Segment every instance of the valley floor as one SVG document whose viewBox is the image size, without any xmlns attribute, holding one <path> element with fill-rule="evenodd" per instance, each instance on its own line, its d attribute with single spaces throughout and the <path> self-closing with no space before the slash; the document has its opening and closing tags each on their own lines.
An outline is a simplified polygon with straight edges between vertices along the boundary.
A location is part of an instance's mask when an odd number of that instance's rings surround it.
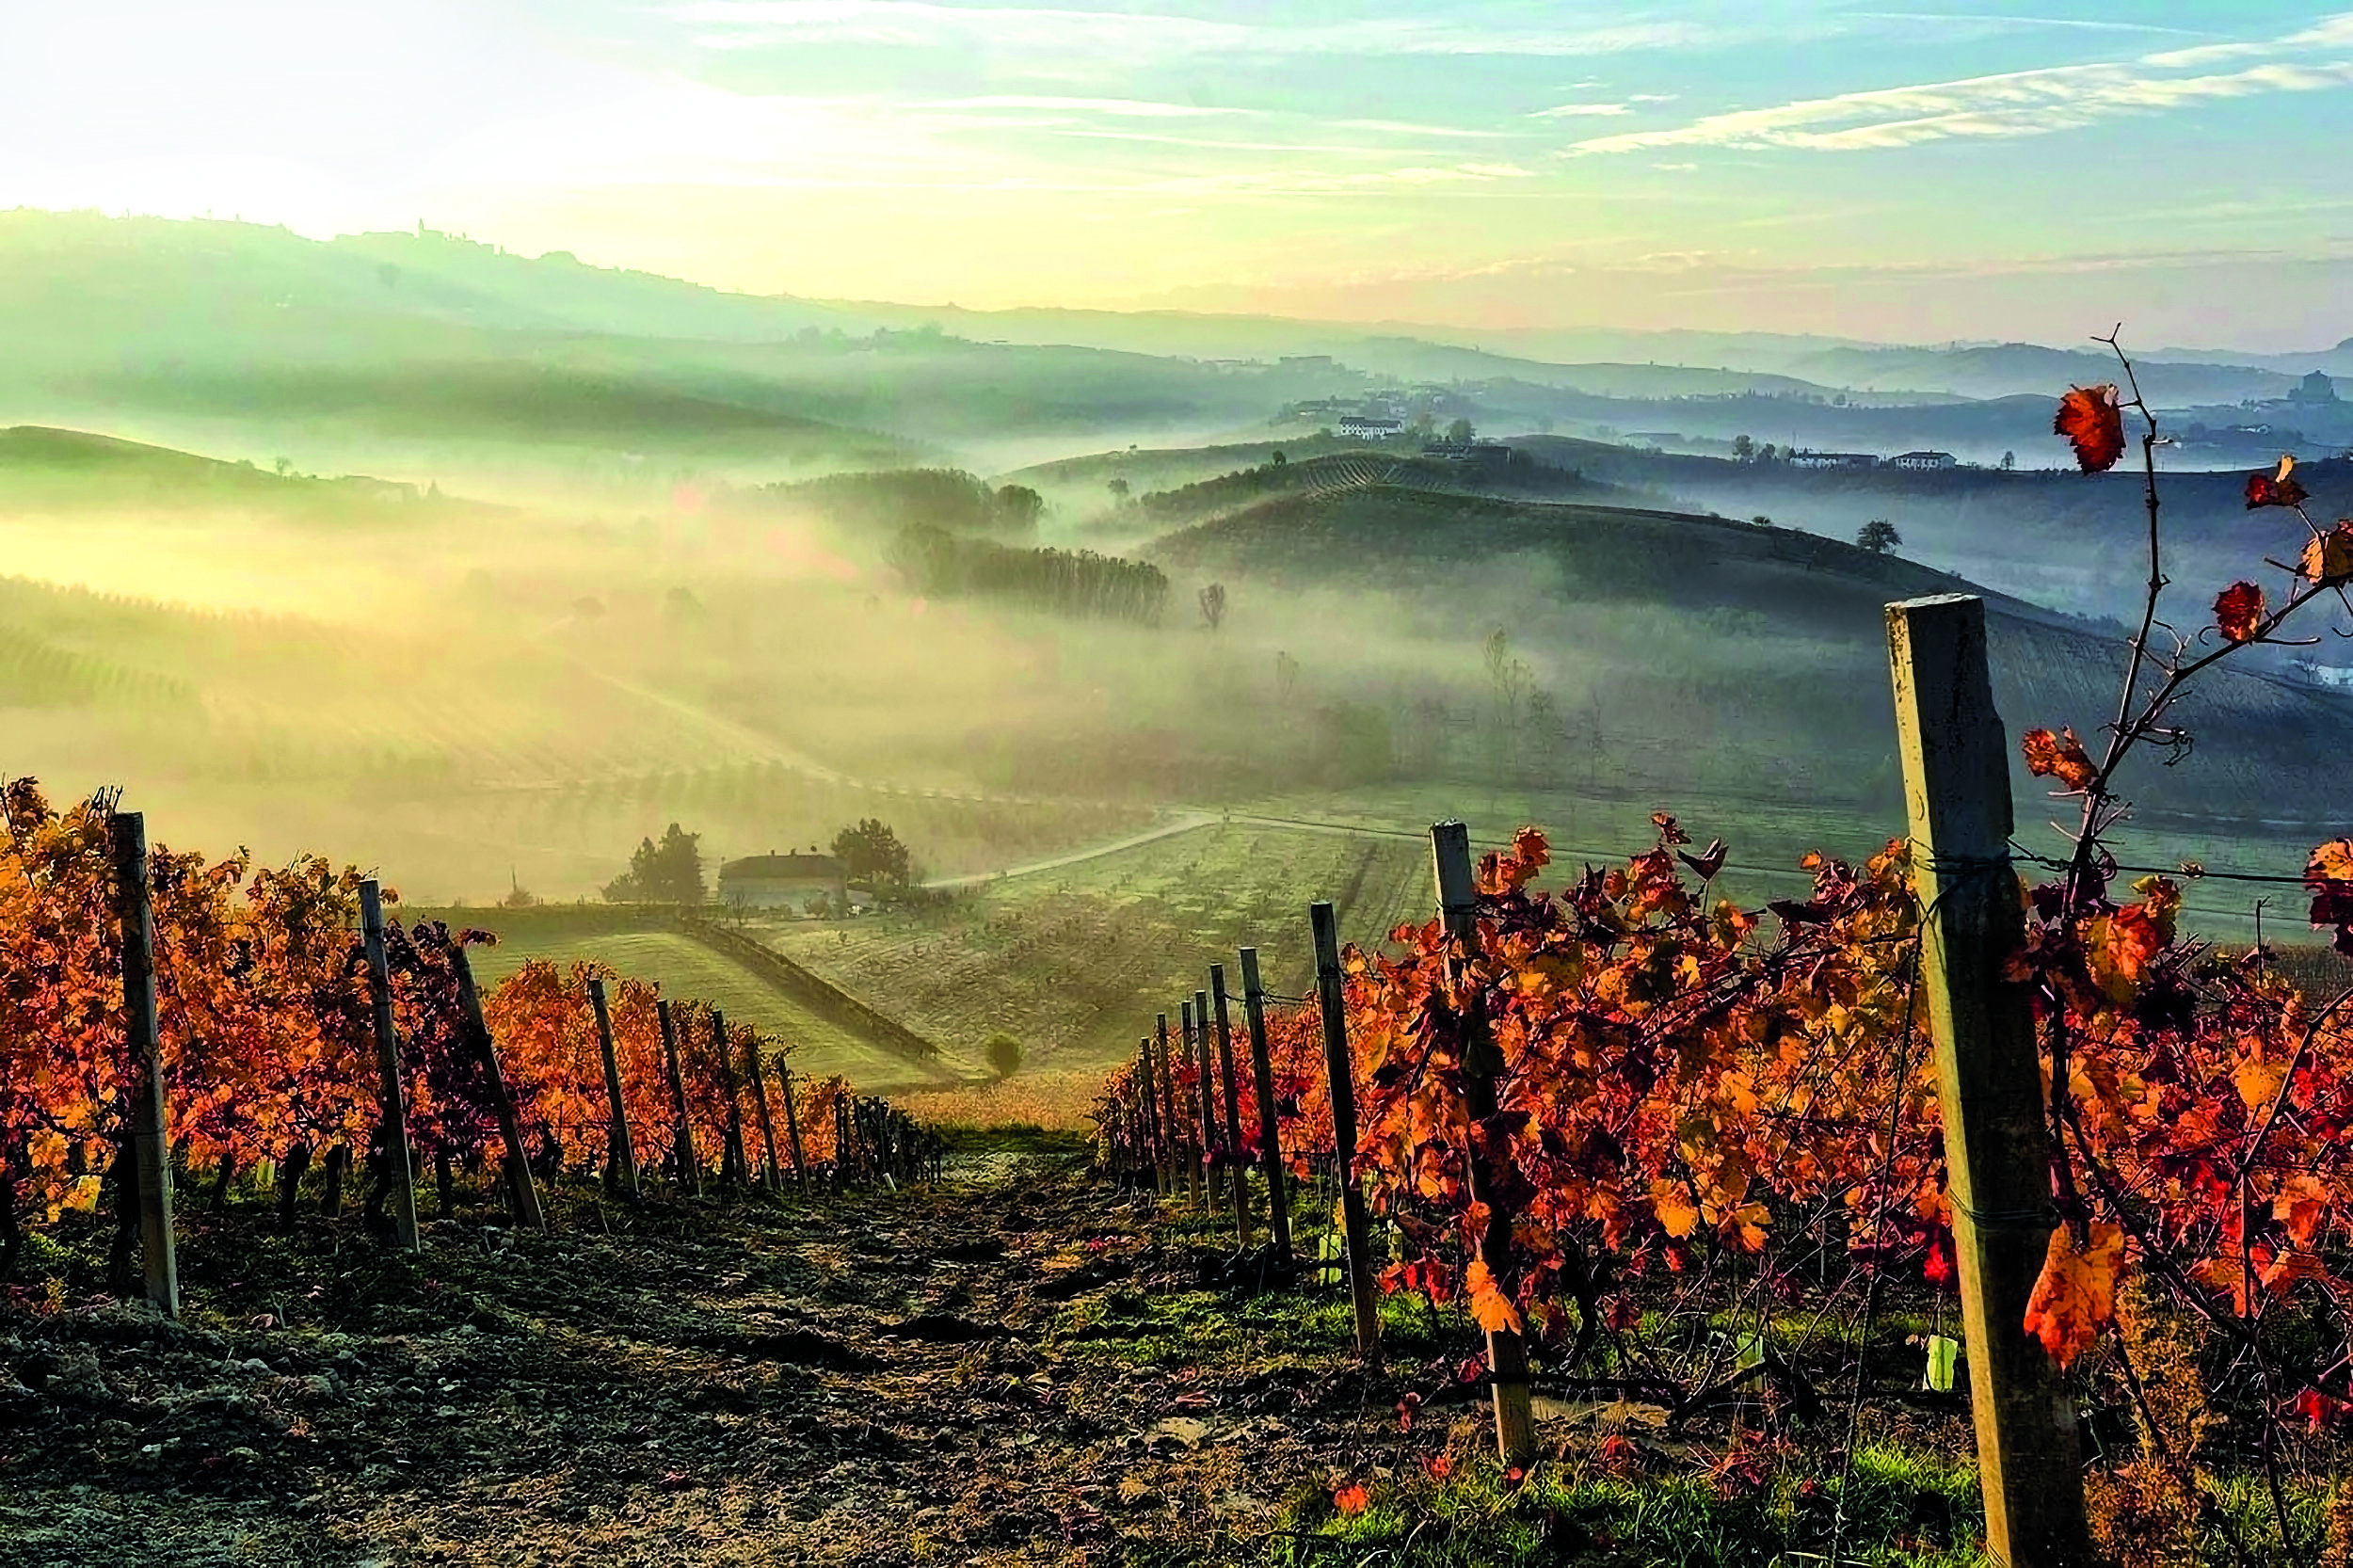
<svg viewBox="0 0 2353 1568">
<path fill-rule="evenodd" d="M 1397 1297 L 1384 1306 L 1387 1373 L 1356 1369 L 1345 1297 L 1327 1284 L 1247 1295 L 1201 1289 L 1200 1265 L 1232 1232 L 1173 1205 L 1151 1216 L 1062 1155 L 955 1156 L 938 1187 L 834 1196 L 612 1204 L 585 1186 L 564 1192 L 553 1235 L 516 1235 L 467 1217 L 428 1223 L 422 1257 L 395 1255 L 350 1223 L 305 1217 L 282 1232 L 263 1205 L 187 1217 L 182 1323 L 94 1294 L 95 1236 L 54 1231 L 49 1292 L 21 1287 L 0 1304 L 0 1564 L 85 1568 L 467 1564 L 1181 1564 L 1353 1562 L 1385 1543 L 1400 1562 L 1759 1562 L 1826 1529 L 1818 1475 L 1835 1475 L 1844 1408 L 1800 1445 L 1769 1444 L 1771 1479 L 1709 1474 L 1718 1452 L 1749 1452 L 1743 1428 L 1786 1418 L 1754 1399 L 1667 1425 L 1665 1410 L 1617 1400 L 1540 1405 L 1548 1463 L 1518 1489 L 1496 1475 L 1482 1397 L 1454 1370 L 1479 1345 L 1468 1321 Z M 1847 1539 L 1889 1563 L 1965 1561 L 1976 1510 L 1957 1399 L 1874 1399 L 1873 1431 L 1905 1447 L 1859 1449 L 1853 1480 L 1876 1517 Z M 1915 1357 L 1891 1323 L 1871 1359 L 1885 1389 Z"/>
<path fill-rule="evenodd" d="M 185 1324 L 168 1325 L 136 1305 L 0 1312 L 0 1564 L 79 1564 L 743 1563 L 1231 1561 L 1389 1407 L 1336 1357 L 1339 1320 L 1256 1349 L 1237 1338 L 1212 1365 L 1134 1365 L 1121 1336 L 1070 1332 L 1073 1308 L 1127 1304 L 1172 1260 L 1107 1189 L 1085 1187 L 1054 1160 L 968 1158 L 937 1191 L 775 1204 L 650 1206 L 634 1216 L 582 1201 L 550 1238 L 429 1223 L 424 1256 L 412 1262 L 312 1219 L 289 1237 L 254 1211 L 189 1224 Z"/>
</svg>

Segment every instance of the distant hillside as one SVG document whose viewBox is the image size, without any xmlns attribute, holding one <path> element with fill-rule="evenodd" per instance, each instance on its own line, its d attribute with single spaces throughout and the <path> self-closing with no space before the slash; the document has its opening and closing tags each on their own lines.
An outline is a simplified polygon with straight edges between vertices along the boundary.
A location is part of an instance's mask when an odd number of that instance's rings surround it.
<svg viewBox="0 0 2353 1568">
<path fill-rule="evenodd" d="M 133 505 L 144 509 L 185 510 L 224 507 L 245 510 L 296 512 L 330 509 L 348 516 L 355 502 L 430 508 L 437 515 L 481 507 L 420 490 L 415 485 L 358 475 L 325 478 L 257 468 L 250 460 L 231 462 L 96 433 L 40 426 L 0 427 L 0 507 L 33 509 Z"/>
<path fill-rule="evenodd" d="M 1529 436 L 1516 442 L 1553 465 L 1576 466 L 1591 477 L 1661 497 L 1663 504 L 1746 518 L 1764 513 L 1781 524 L 1846 539 L 1871 519 L 1889 520 L 1904 537 L 1904 552 L 2013 594 L 2073 613 L 2112 618 L 2135 612 L 2146 575 L 2141 479 L 2126 469 L 2091 476 L 2068 469 L 2003 472 L 1987 467 L 1919 473 L 1883 468 L 1856 471 L 1806 471 L 1786 465 L 1652 454 L 1612 444 Z M 2302 526 L 2284 513 L 2249 515 L 2243 503 L 2246 470 L 2186 471 L 2161 474 L 2169 572 L 2185 596 L 2262 571 L 2261 557 L 2294 551 Z M 2314 517 L 2353 515 L 2353 459 L 2309 460 L 2297 472 L 2313 495 Z M 2021 456 L 2037 464 L 2054 459 L 2060 443 L 2046 436 Z"/>
<path fill-rule="evenodd" d="M 1812 791 L 1882 807 L 1895 776 L 1887 729 L 1883 606 L 1892 600 L 1978 588 L 1944 571 L 1797 531 L 1684 514 L 1381 488 L 1277 498 L 1160 538 L 1149 553 L 1174 569 L 1226 581 L 1238 607 L 1252 602 L 1252 585 L 1389 595 L 1410 625 L 1450 616 L 1466 635 L 1481 624 L 1515 625 L 1515 640 L 1588 682 L 1622 748 L 1639 744 L 1694 769 L 1741 758 L 1804 760 Z M 2202 689 L 2189 719 L 2201 742 L 2196 761 L 2176 770 L 2146 764 L 2125 781 L 2149 816 L 2326 819 L 2343 797 L 2339 738 L 2353 722 L 2353 696 L 2296 687 L 2255 674 L 2225 670 Z M 2071 724 L 2089 733 L 2112 709 L 2124 652 L 2121 632 L 2104 635 L 2013 598 L 1993 593 L 1998 701 L 2013 731 L 2032 723 Z M 2043 788 L 2021 773 L 2016 785 L 2025 803 Z"/>
<path fill-rule="evenodd" d="M 1548 466 L 1517 450 L 1499 462 L 1459 461 L 1423 456 L 1415 444 L 1393 450 L 1362 447 L 1283 463 L 1267 463 L 1143 495 L 1136 504 L 1145 519 L 1162 527 L 1209 519 L 1279 494 L 1316 494 L 1386 485 L 1413 489 L 1559 500 L 1618 501 L 1627 498 L 1613 487 L 1590 482 L 1576 469 Z"/>
<path fill-rule="evenodd" d="M 1950 348 L 1828 348 L 1799 359 L 1800 373 L 1844 387 L 1930 389 L 1983 400 L 2038 392 L 2050 396 L 2069 386 L 2119 380 L 2116 358 L 2105 349 L 2055 349 L 2023 343 Z M 2281 371 L 2237 364 L 2192 363 L 2154 358 L 2136 360 L 2135 368 L 2144 392 L 2159 408 L 2283 397 L 2295 379 Z"/>
<path fill-rule="evenodd" d="M 738 295 L 550 256 L 532 260 L 428 231 L 317 242 L 260 225 L 18 211 L 0 213 L 0 409 L 24 422 L 119 424 L 123 411 L 232 422 L 239 427 L 406 443 L 552 444 L 615 453 L 657 451 L 808 471 L 902 462 L 946 442 L 1054 433 L 1197 432 L 1258 420 L 1286 400 L 1355 391 L 1361 378 L 1328 367 L 1273 368 L 1247 378 L 1194 362 L 1076 345 L 1003 346 L 949 337 L 928 322 L 902 330 L 840 308 Z"/>
</svg>

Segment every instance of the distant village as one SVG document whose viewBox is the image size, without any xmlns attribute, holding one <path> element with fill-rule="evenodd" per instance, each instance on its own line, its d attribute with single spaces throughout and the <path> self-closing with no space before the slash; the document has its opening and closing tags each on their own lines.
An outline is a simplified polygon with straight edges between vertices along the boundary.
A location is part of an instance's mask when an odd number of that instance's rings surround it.
<svg viewBox="0 0 2353 1568">
<path fill-rule="evenodd" d="M 1385 443 L 1419 437 L 1422 456 L 1459 461 L 1502 464 L 1509 462 L 1513 450 L 1506 442 L 1481 438 L 1463 441 L 1436 438 L 1433 421 L 1426 415 L 1410 423 L 1393 399 L 1368 408 L 1363 402 L 1333 399 L 1291 405 L 1286 416 L 1304 419 L 1329 418 L 1331 431 L 1341 439 Z M 1769 443 L 1759 447 L 1744 436 L 1733 444 L 1733 455 L 1737 461 L 1782 462 L 1798 469 L 1821 470 L 1891 469 L 1909 472 L 1935 472 L 1969 466 L 1949 452 L 1919 449 L 1888 456 L 1863 453 L 1818 451 L 1802 448 L 1779 449 Z M 1683 437 L 1635 432 L 1625 438 L 1631 443 L 1655 445 L 1667 440 L 1682 442 Z"/>
<path fill-rule="evenodd" d="M 1440 437 L 1453 415 L 1478 416 L 1477 386 L 1459 384 L 1398 385 L 1348 395 L 1304 400 L 1285 406 L 1277 421 L 1312 423 L 1342 440 L 1382 444 L 1417 442 L 1423 456 L 1474 463 L 1509 463 L 1511 448 L 1495 440 L 1453 441 Z M 2210 452 L 2209 461 L 2238 460 L 2243 452 L 2287 446 L 2338 447 L 2353 437 L 2353 408 L 2329 375 L 2315 370 L 2288 387 L 2281 396 L 2232 406 L 2178 408 L 2165 415 L 2176 444 Z M 1592 439 L 1657 451 L 1731 456 L 1735 461 L 1777 464 L 1808 471 L 1890 471 L 1919 473 L 1988 467 L 2011 470 L 2016 458 L 1973 462 L 1946 450 L 1925 448 L 1889 454 L 1758 443 L 1750 439 L 1592 425 Z M 1320 370 L 1340 368 L 1325 357 L 1287 357 L 1266 369 Z M 1672 398 L 1677 404 L 1724 405 L 1781 400 L 1737 395 Z M 1828 398 L 1801 396 L 1791 401 L 1844 405 L 1844 393 Z M 1539 417 L 1535 428 L 1549 432 L 1552 421 Z M 1729 421 L 1708 420 L 1720 432 Z"/>
</svg>

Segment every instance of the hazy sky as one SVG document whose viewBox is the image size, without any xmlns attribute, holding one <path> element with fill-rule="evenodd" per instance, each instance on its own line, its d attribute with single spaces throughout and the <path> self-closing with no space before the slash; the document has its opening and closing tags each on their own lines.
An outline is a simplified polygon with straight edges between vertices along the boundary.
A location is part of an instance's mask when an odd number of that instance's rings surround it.
<svg viewBox="0 0 2353 1568">
<path fill-rule="evenodd" d="M 1679 0 L 1645 6 L 1477 0 L 1439 8 L 1380 0 L 1131 0 L 1021 5 L 915 0 L 301 0 L 0 1 L 0 204 L 246 216 L 314 234 L 426 222 L 531 252 L 552 248 L 753 291 L 983 305 L 1166 305 L 1478 324 L 1741 327 L 1907 337 L 2077 337 L 2100 317 L 2132 317 L 2140 341 L 2306 347 L 2353 333 L 2353 12 L 2281 0 Z"/>
</svg>

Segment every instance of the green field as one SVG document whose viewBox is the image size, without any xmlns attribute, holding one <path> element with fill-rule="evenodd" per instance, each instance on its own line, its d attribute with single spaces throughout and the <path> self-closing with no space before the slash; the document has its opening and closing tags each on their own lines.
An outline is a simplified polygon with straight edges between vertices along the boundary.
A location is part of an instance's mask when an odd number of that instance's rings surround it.
<svg viewBox="0 0 2353 1568">
<path fill-rule="evenodd" d="M 426 911 L 456 923 L 471 923 L 500 931 L 501 941 L 477 954 L 474 968 L 486 986 L 511 975 L 531 958 L 564 964 L 586 960 L 605 962 L 622 975 L 657 983 L 668 997 L 712 1002 L 732 1018 L 746 1022 L 790 1045 L 794 1070 L 823 1076 L 844 1075 L 865 1090 L 883 1093 L 937 1081 L 953 1074 L 929 1074 L 817 1015 L 756 974 L 676 931 L 580 925 L 568 930 L 552 922 L 507 922 L 504 931 L 496 911 Z"/>
<path fill-rule="evenodd" d="M 1178 1003 L 1205 985 L 1209 963 L 1225 963 L 1230 990 L 1241 989 L 1234 952 L 1244 943 L 1261 947 L 1269 988 L 1295 996 L 1312 982 L 1305 904 L 1320 896 L 1338 903 L 1346 939 L 1377 940 L 1396 920 L 1415 914 L 1428 852 L 1409 840 L 1238 824 L 1209 826 L 1048 872 L 1004 878 L 936 908 L 861 920 L 845 927 L 791 927 L 760 934 L 780 951 L 894 1015 L 951 1052 L 976 1056 L 988 1035 L 1002 1030 L 1021 1041 L 1029 1068 L 1062 1069 L 1107 1063 L 1131 1049 L 1157 1012 L 1177 1013 Z"/>
</svg>

